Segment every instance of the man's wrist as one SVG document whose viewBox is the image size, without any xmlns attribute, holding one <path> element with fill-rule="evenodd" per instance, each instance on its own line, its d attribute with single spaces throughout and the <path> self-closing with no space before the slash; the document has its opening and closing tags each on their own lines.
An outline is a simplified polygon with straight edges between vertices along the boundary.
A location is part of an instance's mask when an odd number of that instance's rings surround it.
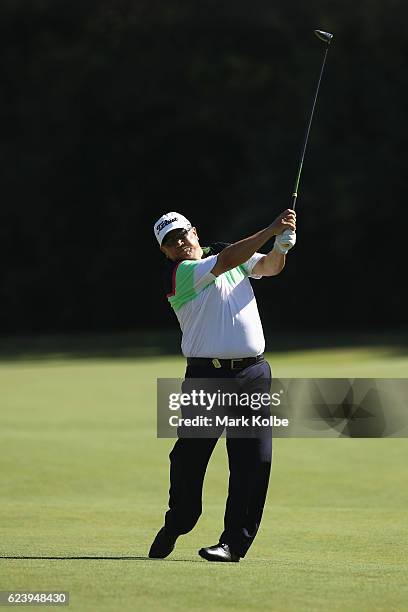
<svg viewBox="0 0 408 612">
<path fill-rule="evenodd" d="M 267 231 L 268 229 L 271 237 L 279 235 L 278 234 L 278 229 L 274 223 L 272 223 L 269 227 L 268 225 Z"/>
<path fill-rule="evenodd" d="M 285 248 L 280 245 L 279 241 L 275 240 L 275 242 L 272 250 L 277 252 L 285 256 L 288 252 L 289 249 Z"/>
<path fill-rule="evenodd" d="M 282 254 L 286 255 L 291 248 L 296 244 L 296 233 L 292 230 L 287 229 L 276 237 L 275 240 L 274 247 Z"/>
</svg>

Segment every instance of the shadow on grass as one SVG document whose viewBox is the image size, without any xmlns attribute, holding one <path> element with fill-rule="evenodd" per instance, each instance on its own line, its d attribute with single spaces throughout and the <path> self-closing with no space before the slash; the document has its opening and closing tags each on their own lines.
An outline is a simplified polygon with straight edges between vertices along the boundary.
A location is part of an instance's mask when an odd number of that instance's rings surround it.
<svg viewBox="0 0 408 612">
<path fill-rule="evenodd" d="M 143 561 L 158 562 L 162 561 L 181 562 L 190 562 L 203 563 L 203 561 L 198 559 L 152 559 L 146 556 L 0 556 L 0 559 L 9 560 L 110 560 L 126 560 Z"/>
<path fill-rule="evenodd" d="M 60 359 L 143 359 L 164 356 L 181 356 L 180 343 L 180 333 L 176 330 L 155 330 L 125 333 L 53 335 L 18 336 L 0 336 L 0 361 L 22 361 Z M 372 331 L 363 331 L 343 333 L 342 331 L 328 331 L 279 333 L 266 330 L 266 350 L 270 352 L 284 352 L 321 349 L 362 348 L 383 348 L 396 355 L 408 355 L 408 330 L 393 330 L 380 332 Z"/>
</svg>

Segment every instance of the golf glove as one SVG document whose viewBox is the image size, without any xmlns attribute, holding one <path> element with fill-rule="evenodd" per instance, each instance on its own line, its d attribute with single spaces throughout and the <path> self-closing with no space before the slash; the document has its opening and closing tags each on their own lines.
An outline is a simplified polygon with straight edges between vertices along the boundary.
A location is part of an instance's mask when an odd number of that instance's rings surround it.
<svg viewBox="0 0 408 612">
<path fill-rule="evenodd" d="M 276 249 L 282 254 L 286 255 L 289 250 L 295 245 L 296 241 L 296 233 L 292 230 L 287 229 L 281 234 L 276 236 L 274 246 L 275 250 Z"/>
</svg>

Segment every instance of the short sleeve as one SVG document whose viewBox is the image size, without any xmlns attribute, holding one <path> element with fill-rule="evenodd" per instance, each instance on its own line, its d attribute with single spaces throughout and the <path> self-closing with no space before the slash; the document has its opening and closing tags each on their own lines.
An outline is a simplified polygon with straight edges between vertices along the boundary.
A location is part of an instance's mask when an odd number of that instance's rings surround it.
<svg viewBox="0 0 408 612">
<path fill-rule="evenodd" d="M 173 272 L 172 291 L 166 296 L 174 310 L 177 310 L 187 302 L 193 300 L 199 293 L 216 280 L 216 278 L 211 272 L 217 261 L 217 256 L 213 255 L 200 260 L 184 260 L 175 267 Z"/>
<path fill-rule="evenodd" d="M 252 273 L 253 269 L 258 261 L 262 259 L 264 256 L 263 254 L 256 252 L 252 257 L 245 262 L 242 266 L 247 276 L 254 279 L 258 279 L 262 278 L 262 275 L 256 275 Z"/>
</svg>

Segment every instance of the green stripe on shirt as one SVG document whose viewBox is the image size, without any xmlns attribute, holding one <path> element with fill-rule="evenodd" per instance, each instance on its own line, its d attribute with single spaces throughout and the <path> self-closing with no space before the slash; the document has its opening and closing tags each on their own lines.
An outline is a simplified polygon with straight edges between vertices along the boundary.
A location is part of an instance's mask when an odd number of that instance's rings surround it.
<svg viewBox="0 0 408 612">
<path fill-rule="evenodd" d="M 175 295 L 170 297 L 169 296 L 169 301 L 174 310 L 178 310 L 185 303 L 195 298 L 198 292 L 194 288 L 194 269 L 198 262 L 191 260 L 186 260 L 181 262 L 176 271 L 175 288 Z"/>
</svg>

